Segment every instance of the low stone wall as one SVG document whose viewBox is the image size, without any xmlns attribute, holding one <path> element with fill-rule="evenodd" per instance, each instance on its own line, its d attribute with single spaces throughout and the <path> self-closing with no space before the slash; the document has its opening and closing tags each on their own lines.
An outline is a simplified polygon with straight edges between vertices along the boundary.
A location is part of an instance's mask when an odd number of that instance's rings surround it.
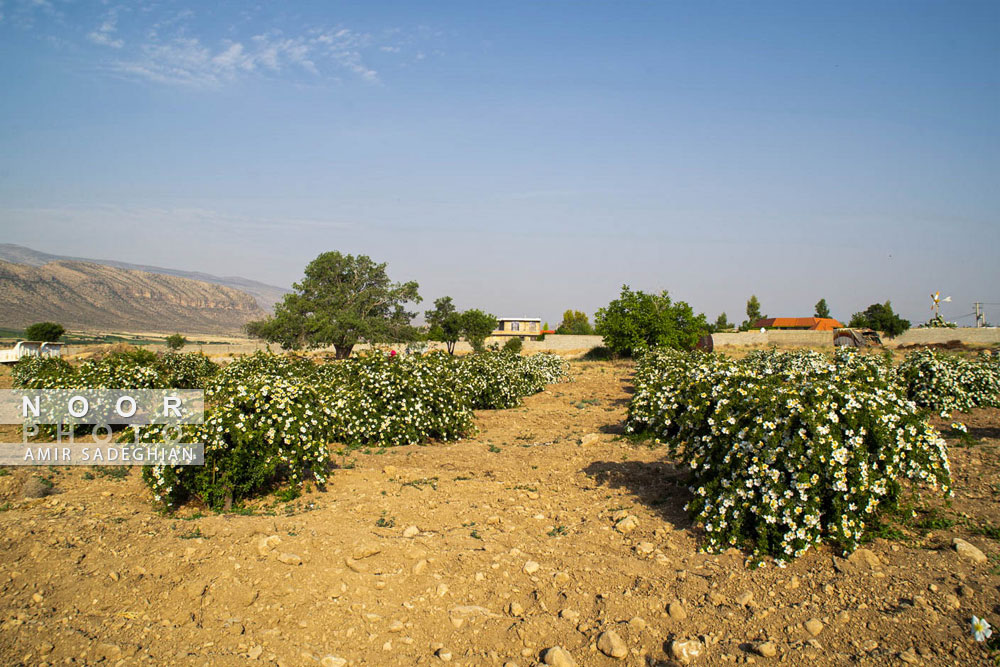
<svg viewBox="0 0 1000 667">
<path fill-rule="evenodd" d="M 769 330 L 762 332 L 757 330 L 735 333 L 721 333 L 712 335 L 712 350 L 727 347 L 759 346 L 798 347 L 802 346 L 813 347 L 833 346 L 833 331 L 785 330 Z"/>
<path fill-rule="evenodd" d="M 766 347 L 770 346 L 785 347 L 833 347 L 833 331 L 785 330 L 767 330 L 763 332 L 756 330 L 736 333 L 722 333 L 710 335 L 713 350 L 728 347 L 747 347 L 751 346 Z"/>
<path fill-rule="evenodd" d="M 833 332 L 828 331 L 770 330 L 762 332 L 758 330 L 735 333 L 720 333 L 711 335 L 713 349 L 728 347 L 762 346 L 793 347 L 799 346 L 822 347 L 833 345 Z M 895 338 L 882 337 L 884 344 L 889 347 L 918 344 L 940 344 L 956 341 L 971 345 L 987 345 L 1000 344 L 1000 327 L 973 328 L 968 326 L 958 328 L 941 328 L 911 329 Z"/>
<path fill-rule="evenodd" d="M 604 345 L 603 337 L 596 335 L 570 335 L 548 334 L 543 341 L 530 340 L 525 341 L 523 349 L 528 352 L 565 352 L 579 350 L 587 350 Z"/>
<path fill-rule="evenodd" d="M 570 353 L 585 352 L 595 347 L 603 345 L 603 338 L 599 336 L 567 335 L 550 334 L 542 341 L 530 339 L 524 341 L 522 351 L 529 354 L 541 352 Z M 268 345 L 262 342 L 248 342 L 238 344 L 186 345 L 183 352 L 202 352 L 207 355 L 220 358 L 244 354 L 251 354 L 257 351 L 266 349 Z M 458 341 L 455 350 L 458 354 L 472 353 L 472 347 L 465 341 Z M 506 341 L 506 337 L 491 337 L 486 340 L 487 346 L 496 343 L 502 346 Z M 445 350 L 446 346 L 442 343 L 428 342 L 428 350 Z M 335 350 L 331 347 L 312 351 L 316 353 L 333 355 Z M 388 346 L 401 352 L 407 348 L 406 342 Z M 369 349 L 368 345 L 357 345 L 353 351 L 361 351 Z M 277 352 L 281 351 L 279 345 L 271 345 L 271 349 Z"/>
<path fill-rule="evenodd" d="M 767 345 L 768 338 L 766 332 L 754 331 L 746 331 L 748 332 L 730 333 L 711 334 L 712 346 L 714 350 L 720 347 L 734 346 Z"/>
<path fill-rule="evenodd" d="M 957 340 L 964 344 L 985 345 L 1000 344 L 1000 327 L 985 327 L 981 328 L 965 327 L 957 328 L 936 328 L 910 329 L 894 339 L 885 339 L 885 343 L 890 346 L 894 346 L 918 344 L 942 344 Z"/>
</svg>

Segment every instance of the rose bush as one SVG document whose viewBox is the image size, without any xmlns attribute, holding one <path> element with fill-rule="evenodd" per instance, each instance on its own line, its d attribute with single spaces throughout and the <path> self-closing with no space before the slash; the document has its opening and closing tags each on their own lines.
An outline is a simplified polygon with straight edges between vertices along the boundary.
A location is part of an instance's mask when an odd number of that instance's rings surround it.
<svg viewBox="0 0 1000 667">
<path fill-rule="evenodd" d="M 181 427 L 179 431 L 161 426 L 136 426 L 122 434 L 121 441 L 150 442 L 179 441 L 205 444 L 205 467 L 147 466 L 143 473 L 157 500 L 171 507 L 192 496 L 213 507 L 224 507 L 264 491 L 284 481 L 300 484 L 311 477 L 322 485 L 327 479 L 328 444 L 389 446 L 420 443 L 429 439 L 456 440 L 474 431 L 472 407 L 510 407 L 565 375 L 567 363 L 553 355 L 520 356 L 496 352 L 457 359 L 438 353 L 423 355 L 388 355 L 379 352 L 334 363 L 316 365 L 311 360 L 262 352 L 239 359 L 220 369 L 203 355 L 171 353 L 159 358 L 144 352 L 115 353 L 75 368 L 61 360 L 31 360 L 16 369 L 16 382 L 57 387 L 150 388 L 162 387 L 199 387 L 205 389 L 206 423 Z"/>
<path fill-rule="evenodd" d="M 909 397 L 919 406 L 938 411 L 956 411 L 967 412 L 974 407 L 1000 407 L 1000 361 L 995 353 L 982 353 L 972 360 L 951 354 L 945 354 L 927 349 L 909 353 L 899 367 L 899 372 L 907 384 Z"/>
<path fill-rule="evenodd" d="M 329 406 L 337 416 L 333 439 L 346 444 L 385 446 L 415 444 L 431 439 L 456 440 L 473 432 L 473 417 L 468 396 L 462 389 L 453 359 L 443 353 L 432 353 L 425 356 L 409 355 L 405 356 L 376 353 L 318 367 L 318 372 L 322 380 Z"/>
<path fill-rule="evenodd" d="M 65 360 L 57 357 L 50 357 L 46 358 L 31 356 L 23 357 L 14 364 L 11 373 L 14 388 L 31 389 L 57 389 L 73 386 L 75 379 L 75 368 Z"/>
<path fill-rule="evenodd" d="M 334 416 L 321 387 L 297 377 L 292 369 L 307 370 L 308 366 L 276 356 L 259 354 L 230 364 L 206 387 L 206 416 L 203 424 L 182 426 L 181 442 L 205 444 L 205 466 L 146 466 L 142 475 L 154 493 L 155 499 L 168 506 L 175 506 L 192 495 L 214 508 L 223 508 L 264 491 L 283 481 L 302 483 L 310 477 L 321 485 L 326 483 L 329 454 L 327 447 L 334 427 Z M 142 442 L 163 442 L 173 435 L 172 428 L 155 425 L 137 428 L 127 437 Z"/>
<path fill-rule="evenodd" d="M 658 351 L 645 355 L 636 366 L 635 393 L 629 407 L 627 431 L 650 433 L 692 472 L 692 499 L 686 508 L 706 531 L 706 550 L 717 552 L 732 546 L 748 548 L 756 559 L 770 554 L 781 564 L 806 552 L 810 546 L 828 540 L 851 552 L 881 510 L 895 506 L 902 477 L 950 493 L 950 473 L 945 442 L 922 417 L 887 358 L 840 351 L 833 361 L 815 352 L 786 353 L 756 352 L 739 361 L 707 354 Z"/>
<path fill-rule="evenodd" d="M 190 389 L 204 388 L 207 381 L 217 373 L 220 367 L 203 354 L 199 353 L 190 353 L 168 352 L 159 360 L 159 364 L 166 376 L 166 385 L 171 388 Z"/>
<path fill-rule="evenodd" d="M 569 364 L 554 354 L 541 354 L 522 356 L 508 352 L 493 350 L 463 357 L 458 362 L 458 377 L 474 409 L 505 409 L 519 406 L 523 397 L 539 392 L 547 385 L 564 378 Z"/>
</svg>

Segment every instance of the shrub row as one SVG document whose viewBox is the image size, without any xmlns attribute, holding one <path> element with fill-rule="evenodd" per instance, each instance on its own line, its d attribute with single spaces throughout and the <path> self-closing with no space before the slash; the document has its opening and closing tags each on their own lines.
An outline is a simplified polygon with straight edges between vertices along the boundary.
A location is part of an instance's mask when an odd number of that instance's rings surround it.
<svg viewBox="0 0 1000 667">
<path fill-rule="evenodd" d="M 123 352 L 114 352 L 96 360 L 87 360 L 77 368 L 60 358 L 24 357 L 12 369 L 13 385 L 19 388 L 42 389 L 53 389 L 83 387 L 94 388 L 125 389 L 178 388 L 184 389 L 203 388 L 206 381 L 215 375 L 220 367 L 201 353 L 167 353 L 161 357 L 142 348 Z"/>
<path fill-rule="evenodd" d="M 443 354 L 389 356 L 378 353 L 320 366 L 309 360 L 260 352 L 240 359 L 221 369 L 202 355 L 170 353 L 161 357 L 138 350 L 115 353 L 75 368 L 60 359 L 24 360 L 15 367 L 15 381 L 21 387 L 205 388 L 207 409 L 205 424 L 184 427 L 181 441 L 205 444 L 205 467 L 147 466 L 143 475 L 158 500 L 171 507 L 194 495 L 215 508 L 226 506 L 266 489 L 283 480 L 301 482 L 310 477 L 325 484 L 329 443 L 386 446 L 462 438 L 473 430 L 473 408 L 505 408 L 519 405 L 522 398 L 565 376 L 568 364 L 555 355 L 522 356 L 498 350 L 457 359 Z M 165 434 L 161 426 L 131 428 L 121 439 L 163 443 Z"/>
<path fill-rule="evenodd" d="M 756 558 L 771 555 L 781 564 L 806 552 L 811 545 L 828 540 L 852 552 L 881 509 L 893 507 L 900 492 L 899 478 L 907 478 L 949 493 L 950 475 L 945 442 L 921 416 L 887 358 L 841 351 L 833 361 L 814 352 L 791 353 L 757 352 L 739 361 L 698 353 L 656 352 L 645 355 L 637 365 L 634 396 L 630 404 L 627 431 L 648 433 L 667 445 L 672 455 L 691 470 L 693 498 L 685 508 L 706 529 L 706 550 L 719 551 L 732 546 L 750 549 Z"/>
<path fill-rule="evenodd" d="M 967 359 L 953 354 L 940 354 L 930 349 L 909 353 L 899 367 L 899 371 L 908 388 L 908 395 L 917 405 L 937 411 L 967 411 L 976 407 L 1000 407 L 1000 358 L 995 354 L 987 352 L 979 354 L 975 359 Z"/>
<path fill-rule="evenodd" d="M 390 356 L 375 354 L 318 367 L 328 404 L 336 415 L 336 429 L 331 435 L 331 440 L 350 445 L 366 445 L 385 446 L 415 444 L 431 439 L 456 440 L 473 431 L 473 416 L 469 397 L 462 387 L 452 359 L 444 353 L 432 353 L 425 356 Z"/>
<path fill-rule="evenodd" d="M 519 406 L 524 397 L 538 392 L 547 384 L 559 381 L 566 375 L 567 362 L 553 354 L 538 354 L 530 356 L 522 356 L 502 351 L 490 351 L 460 358 L 457 363 L 458 380 L 475 409 L 505 409 Z"/>
</svg>

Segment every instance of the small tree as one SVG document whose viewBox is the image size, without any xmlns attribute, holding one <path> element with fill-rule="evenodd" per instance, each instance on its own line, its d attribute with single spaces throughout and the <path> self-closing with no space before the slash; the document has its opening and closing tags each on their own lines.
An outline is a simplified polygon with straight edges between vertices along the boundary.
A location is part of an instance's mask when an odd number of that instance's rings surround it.
<svg viewBox="0 0 1000 667">
<path fill-rule="evenodd" d="M 430 327 L 428 339 L 446 343 L 447 353 L 453 355 L 455 346 L 462 333 L 462 317 L 456 310 L 451 297 L 445 296 L 434 301 L 435 308 L 425 312 L 425 317 Z"/>
<path fill-rule="evenodd" d="M 179 350 L 184 347 L 187 342 L 186 338 L 178 333 L 168 336 L 165 340 L 167 348 L 174 351 Z"/>
<path fill-rule="evenodd" d="M 754 327 L 757 321 L 764 318 L 761 313 L 760 303 L 756 295 L 752 295 L 746 304 L 746 311 L 747 319 L 740 328 L 742 330 L 747 330 Z"/>
<path fill-rule="evenodd" d="M 709 328 L 711 333 L 715 333 L 735 328 L 734 324 L 729 322 L 726 312 L 722 312 L 717 318 L 715 322 Z"/>
<path fill-rule="evenodd" d="M 65 332 L 64 327 L 58 323 L 50 322 L 41 322 L 30 325 L 26 328 L 24 334 L 26 339 L 30 341 L 49 342 L 57 342 Z"/>
<path fill-rule="evenodd" d="M 864 311 L 853 314 L 849 323 L 850 327 L 868 328 L 883 332 L 891 337 L 896 337 L 910 328 L 911 323 L 895 314 L 891 307 L 891 303 L 887 300 L 884 304 L 872 304 Z"/>
<path fill-rule="evenodd" d="M 815 309 L 814 316 L 818 318 L 830 318 L 830 312 L 824 297 L 822 298 L 815 304 Z"/>
<path fill-rule="evenodd" d="M 483 352 L 485 339 L 494 331 L 498 321 L 496 316 L 484 312 L 478 309 L 471 309 L 462 313 L 461 318 L 461 330 L 463 335 L 476 352 Z"/>
<path fill-rule="evenodd" d="M 416 281 L 401 283 L 391 282 L 386 273 L 386 264 L 377 264 L 365 255 L 353 256 L 334 251 L 321 254 L 306 267 L 304 280 L 293 285 L 294 292 L 286 295 L 276 307 L 274 316 L 247 324 L 245 328 L 250 335 L 280 344 L 285 349 L 315 348 L 333 345 L 337 359 L 347 358 L 357 343 L 405 342 L 415 336 L 409 320 L 415 315 L 403 309 L 406 302 L 420 302 Z"/>
<path fill-rule="evenodd" d="M 581 335 L 593 335 L 593 329 L 586 314 L 580 311 L 570 310 L 565 310 L 562 322 L 556 330 L 556 334 Z"/>
<path fill-rule="evenodd" d="M 597 333 L 603 337 L 606 345 L 616 354 L 631 355 L 643 349 L 656 346 L 664 346 L 680 349 L 692 349 L 703 331 L 708 330 L 704 314 L 695 314 L 690 305 L 683 301 L 673 302 L 666 291 L 656 294 L 647 294 L 641 291 L 633 292 L 628 285 L 624 285 L 619 298 L 597 312 L 595 319 Z"/>
<path fill-rule="evenodd" d="M 504 343 L 503 348 L 504 351 L 516 354 L 520 354 L 523 348 L 523 343 L 521 337 L 515 336 L 510 338 Z"/>
</svg>

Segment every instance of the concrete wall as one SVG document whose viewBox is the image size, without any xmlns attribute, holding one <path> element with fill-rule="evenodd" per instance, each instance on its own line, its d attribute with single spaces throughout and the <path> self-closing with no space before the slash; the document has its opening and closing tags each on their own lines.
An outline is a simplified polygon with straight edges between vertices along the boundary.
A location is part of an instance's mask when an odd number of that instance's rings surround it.
<svg viewBox="0 0 1000 667">
<path fill-rule="evenodd" d="M 543 342 L 530 339 L 523 342 L 522 353 L 553 352 L 563 354 L 582 354 L 594 347 L 602 345 L 604 339 L 600 336 L 582 336 L 549 334 Z M 200 345 L 190 344 L 185 346 L 182 352 L 202 352 L 210 357 L 220 359 L 231 356 L 252 354 L 257 351 L 267 349 L 268 345 L 262 342 L 250 341 L 245 343 Z M 71 356 L 75 354 L 94 351 L 103 346 L 81 345 L 66 345 L 63 351 L 63 356 Z M 456 353 L 463 354 L 472 352 L 471 346 L 465 341 L 459 341 L 456 346 Z M 503 345 L 508 337 L 489 337 L 485 343 Z M 430 342 L 427 348 L 433 350 L 446 350 L 444 343 Z M 335 350 L 331 347 L 312 351 L 314 353 L 333 356 Z M 388 346 L 401 352 L 407 348 L 405 343 Z M 150 345 L 145 347 L 158 351 L 166 350 L 164 345 Z M 364 351 L 371 346 L 359 345 L 353 349 L 357 352 Z M 273 351 L 281 353 L 280 345 L 270 345 Z"/>
<path fill-rule="evenodd" d="M 744 332 L 712 334 L 713 349 L 736 346 L 769 346 L 788 347 L 801 346 L 820 347 L 833 345 L 833 331 L 805 331 L 771 330 L 763 332 L 756 330 Z M 945 343 L 957 340 L 964 344 L 983 345 L 1000 344 L 1000 327 L 976 328 L 967 327 L 950 329 L 912 329 L 893 339 L 882 338 L 887 347 L 897 347 L 903 345 Z"/>
<path fill-rule="evenodd" d="M 604 344 L 603 337 L 596 335 L 570 335 L 548 334 L 543 341 L 528 340 L 524 342 L 524 352 L 555 352 L 586 351 Z"/>
<path fill-rule="evenodd" d="M 780 347 L 808 346 L 812 347 L 833 346 L 833 332 L 829 331 L 769 330 L 762 332 L 758 330 L 735 333 L 721 333 L 712 335 L 713 349 L 736 346 L 767 346 L 774 345 Z"/>
<path fill-rule="evenodd" d="M 977 344 L 988 345 L 1000 343 L 1000 327 L 985 327 L 981 328 L 965 327 L 958 328 L 940 328 L 910 329 L 894 339 L 885 339 L 885 343 L 890 346 L 943 343 L 957 340 L 965 344 Z"/>
</svg>

